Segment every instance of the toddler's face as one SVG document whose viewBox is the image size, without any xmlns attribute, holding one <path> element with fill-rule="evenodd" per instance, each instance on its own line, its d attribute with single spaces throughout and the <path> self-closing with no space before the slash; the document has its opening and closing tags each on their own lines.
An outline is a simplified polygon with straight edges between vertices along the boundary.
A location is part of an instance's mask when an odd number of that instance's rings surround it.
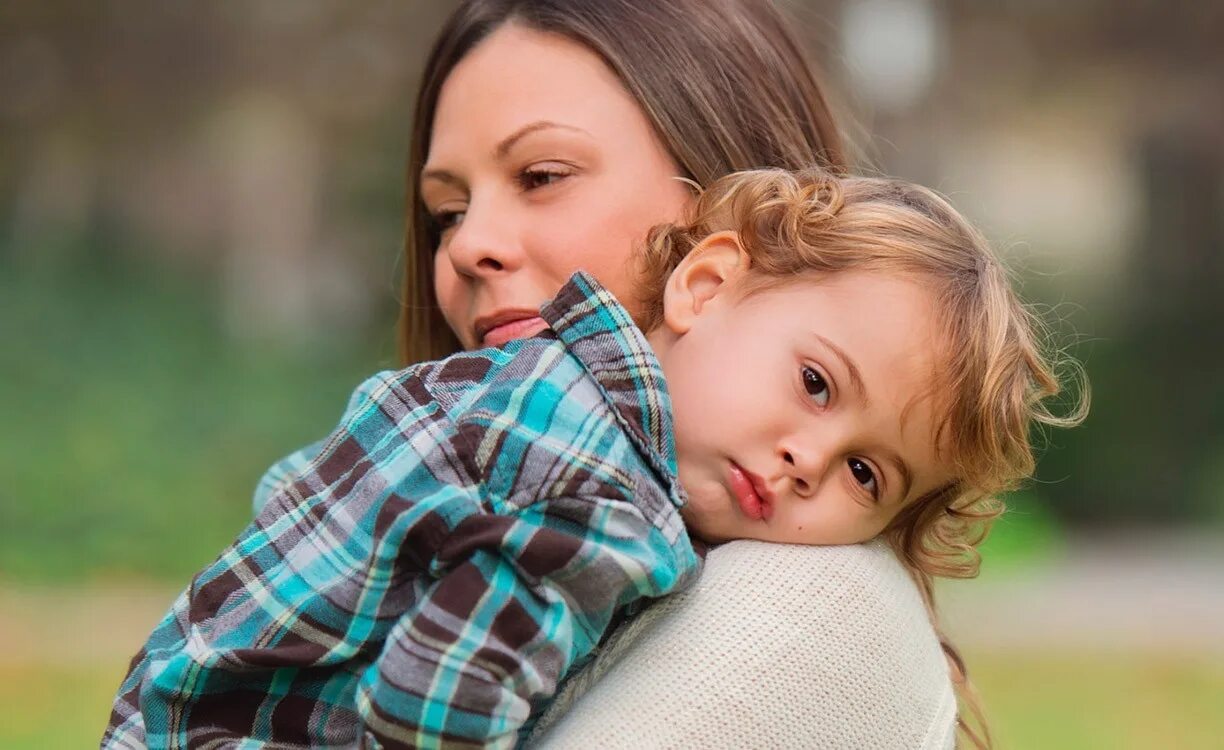
<svg viewBox="0 0 1224 750">
<path fill-rule="evenodd" d="M 696 300 L 708 295 L 680 326 L 659 350 L 673 403 L 680 479 L 690 498 L 682 514 L 692 534 L 711 543 L 742 538 L 801 544 L 847 544 L 875 537 L 906 504 L 951 480 L 951 473 L 938 462 L 933 438 L 936 416 L 929 393 L 939 348 L 931 295 L 916 281 L 883 272 L 843 272 L 818 281 L 802 281 L 740 298 L 730 292 L 734 284 L 698 280 Z"/>
</svg>

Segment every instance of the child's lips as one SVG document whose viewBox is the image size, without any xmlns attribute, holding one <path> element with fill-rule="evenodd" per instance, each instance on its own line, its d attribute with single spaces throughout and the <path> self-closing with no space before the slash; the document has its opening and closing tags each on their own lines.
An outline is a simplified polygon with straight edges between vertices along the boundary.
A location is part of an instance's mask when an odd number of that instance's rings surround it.
<svg viewBox="0 0 1224 750">
<path fill-rule="evenodd" d="M 763 481 L 755 475 L 747 471 L 732 461 L 729 466 L 730 487 L 739 507 L 746 516 L 753 520 L 768 520 L 772 515 L 773 509 L 771 499 Z"/>
</svg>

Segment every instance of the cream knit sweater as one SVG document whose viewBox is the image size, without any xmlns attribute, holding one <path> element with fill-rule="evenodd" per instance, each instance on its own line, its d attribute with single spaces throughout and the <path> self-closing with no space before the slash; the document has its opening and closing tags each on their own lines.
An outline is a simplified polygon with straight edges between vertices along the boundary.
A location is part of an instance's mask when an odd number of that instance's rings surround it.
<svg viewBox="0 0 1224 750">
<path fill-rule="evenodd" d="M 881 543 L 841 547 L 804 547 L 737 541 L 710 550 L 701 579 L 690 589 L 659 602 L 614 634 L 595 661 L 569 683 L 536 728 L 530 747 L 542 750 L 570 749 L 635 750 L 662 748 L 717 750 L 792 748 L 898 750 L 948 750 L 954 746 L 956 707 L 947 666 L 916 587 L 889 549 Z"/>
</svg>

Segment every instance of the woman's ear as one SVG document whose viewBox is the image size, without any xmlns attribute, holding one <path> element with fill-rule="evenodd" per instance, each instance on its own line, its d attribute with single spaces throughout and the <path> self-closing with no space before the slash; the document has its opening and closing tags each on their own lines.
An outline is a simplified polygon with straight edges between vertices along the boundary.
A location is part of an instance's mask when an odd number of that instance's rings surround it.
<svg viewBox="0 0 1224 750">
<path fill-rule="evenodd" d="M 736 232 L 723 231 L 709 235 L 696 245 L 681 261 L 671 274 L 664 289 L 663 325 L 673 333 L 679 335 L 688 331 L 710 302 L 727 294 L 736 280 L 749 269 L 750 260 Z"/>
</svg>

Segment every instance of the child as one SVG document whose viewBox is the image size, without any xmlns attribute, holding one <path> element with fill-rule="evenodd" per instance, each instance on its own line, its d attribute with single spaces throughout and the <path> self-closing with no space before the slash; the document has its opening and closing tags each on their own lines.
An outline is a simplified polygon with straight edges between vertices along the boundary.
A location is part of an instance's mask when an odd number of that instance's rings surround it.
<svg viewBox="0 0 1224 750">
<path fill-rule="evenodd" d="M 885 535 L 920 572 L 956 572 L 955 545 L 970 541 L 966 520 L 992 516 L 988 496 L 1030 472 L 1029 423 L 1065 424 L 1040 406 L 1059 387 L 1034 342 L 1032 322 L 978 235 L 930 191 L 893 181 L 759 170 L 724 177 L 701 195 L 690 225 L 655 229 L 644 253 L 646 314 L 639 327 L 594 278 L 578 273 L 541 312 L 551 329 L 533 338 L 378 375 L 358 388 L 339 426 L 312 462 L 273 494 L 255 521 L 183 594 L 134 660 L 116 702 L 103 747 L 218 745 L 243 737 L 283 746 L 514 747 L 565 678 L 587 659 L 616 618 L 646 598 L 662 596 L 690 583 L 700 568 L 690 537 L 712 543 L 743 537 L 802 544 L 845 544 Z"/>
</svg>

